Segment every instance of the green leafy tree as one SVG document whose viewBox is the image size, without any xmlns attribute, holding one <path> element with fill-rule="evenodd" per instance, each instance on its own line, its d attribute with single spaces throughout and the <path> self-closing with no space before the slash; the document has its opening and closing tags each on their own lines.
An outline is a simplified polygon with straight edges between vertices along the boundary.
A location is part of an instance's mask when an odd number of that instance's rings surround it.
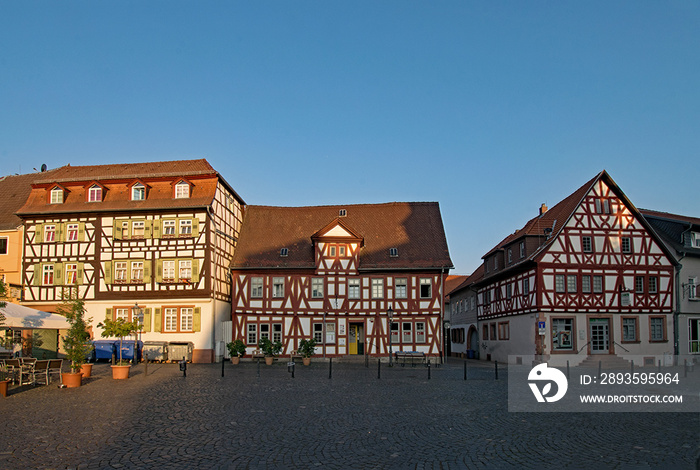
<svg viewBox="0 0 700 470">
<path fill-rule="evenodd" d="M 115 320 L 106 319 L 104 322 L 99 323 L 97 326 L 103 329 L 101 336 L 104 337 L 115 337 L 119 338 L 119 365 L 123 365 L 122 354 L 122 350 L 123 338 L 141 330 L 142 326 L 138 321 L 133 321 L 129 322 L 120 317 Z"/>
<path fill-rule="evenodd" d="M 88 354 L 92 351 L 93 347 L 88 329 L 92 320 L 91 318 L 85 319 L 86 310 L 84 301 L 76 298 L 67 298 L 61 303 L 57 309 L 57 313 L 65 316 L 70 326 L 65 336 L 63 336 L 63 343 L 67 358 L 70 362 L 72 371 L 77 372 L 86 361 Z"/>
</svg>

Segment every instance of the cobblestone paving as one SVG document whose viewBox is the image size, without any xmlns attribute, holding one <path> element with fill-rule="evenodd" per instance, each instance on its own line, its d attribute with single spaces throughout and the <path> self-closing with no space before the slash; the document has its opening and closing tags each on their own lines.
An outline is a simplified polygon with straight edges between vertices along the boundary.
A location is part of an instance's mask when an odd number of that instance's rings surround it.
<svg viewBox="0 0 700 470">
<path fill-rule="evenodd" d="M 503 370 L 495 381 L 493 366 L 470 363 L 469 380 L 463 381 L 463 361 L 451 360 L 450 364 L 430 371 L 423 367 L 382 367 L 380 380 L 376 365 L 334 363 L 330 381 L 328 364 L 317 361 L 308 367 L 297 366 L 293 379 L 283 360 L 270 367 L 253 363 L 226 364 L 225 377 L 221 378 L 221 365 L 189 365 L 185 379 L 176 364 L 149 364 L 147 377 L 142 364 L 134 368 L 130 380 L 112 381 L 108 364 L 96 364 L 92 376 L 79 389 L 59 389 L 56 385 L 12 388 L 9 397 L 0 400 L 0 469 L 195 468 L 284 469 L 288 468 L 371 469 L 551 468 L 696 469 L 700 450 L 700 416 L 692 413 L 508 413 L 507 408 L 507 374 Z"/>
</svg>

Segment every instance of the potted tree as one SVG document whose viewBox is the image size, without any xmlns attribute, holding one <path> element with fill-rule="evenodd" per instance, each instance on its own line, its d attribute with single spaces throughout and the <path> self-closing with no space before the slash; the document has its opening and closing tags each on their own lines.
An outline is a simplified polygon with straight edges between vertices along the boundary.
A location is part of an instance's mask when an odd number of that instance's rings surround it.
<svg viewBox="0 0 700 470">
<path fill-rule="evenodd" d="M 310 364 L 311 358 L 315 353 L 316 341 L 313 337 L 310 339 L 302 339 L 299 344 L 297 352 L 302 356 L 303 365 L 307 366 Z"/>
<path fill-rule="evenodd" d="M 106 319 L 103 323 L 99 323 L 98 326 L 103 329 L 101 337 L 115 337 L 119 338 L 119 360 L 116 365 L 111 365 L 113 379 L 127 379 L 129 376 L 130 366 L 129 361 L 122 360 L 122 350 L 123 338 L 140 330 L 143 326 L 137 321 L 133 321 L 129 322 L 120 317 L 115 320 Z"/>
<path fill-rule="evenodd" d="M 90 341 L 90 335 L 88 330 L 88 326 L 92 319 L 91 318 L 85 319 L 85 315 L 86 311 L 84 301 L 76 298 L 68 298 L 61 303 L 57 309 L 57 313 L 65 316 L 70 326 L 65 336 L 62 337 L 67 360 L 70 362 L 70 373 L 62 373 L 62 383 L 69 388 L 81 386 L 83 376 L 89 377 L 91 371 L 86 374 L 81 370 L 86 361 L 86 358 L 93 347 Z"/>
<path fill-rule="evenodd" d="M 269 338 L 261 338 L 258 344 L 258 348 L 261 350 L 265 357 L 265 361 L 267 365 L 272 365 L 275 357 L 281 353 L 282 347 L 282 343 L 278 341 L 273 343 Z"/>
<path fill-rule="evenodd" d="M 227 343 L 227 346 L 232 364 L 238 364 L 240 361 L 240 357 L 246 353 L 246 346 L 244 342 L 240 339 L 236 339 L 235 341 Z"/>
</svg>

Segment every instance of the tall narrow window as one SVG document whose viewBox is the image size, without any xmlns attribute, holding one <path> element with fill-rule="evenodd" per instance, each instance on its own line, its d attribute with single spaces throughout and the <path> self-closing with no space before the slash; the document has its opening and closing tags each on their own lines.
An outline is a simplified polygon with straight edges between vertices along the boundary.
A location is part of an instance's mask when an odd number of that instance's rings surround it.
<svg viewBox="0 0 700 470">
<path fill-rule="evenodd" d="M 381 279 L 374 278 L 373 280 L 372 278 L 372 298 L 375 299 L 379 298 L 383 298 L 384 281 Z"/>
<path fill-rule="evenodd" d="M 336 253 L 337 247 L 336 245 L 330 245 L 329 248 L 329 257 L 333 258 L 336 257 Z"/>
<path fill-rule="evenodd" d="M 420 297 L 423 298 L 431 298 L 432 296 L 432 283 L 431 279 L 427 278 L 421 278 L 420 281 Z"/>
<path fill-rule="evenodd" d="M 263 277 L 252 277 L 251 280 L 251 298 L 263 298 Z"/>
<path fill-rule="evenodd" d="M 650 341 L 665 341 L 665 317 L 650 317 Z"/>
<path fill-rule="evenodd" d="M 421 322 L 417 322 L 415 325 L 416 335 L 416 343 L 425 343 L 426 339 L 425 330 L 425 323 Z"/>
<path fill-rule="evenodd" d="M 622 317 L 622 338 L 623 342 L 637 342 L 637 317 Z"/>
<path fill-rule="evenodd" d="M 335 323 L 326 323 L 326 343 L 330 344 L 334 344 L 335 342 Z"/>
<path fill-rule="evenodd" d="M 55 242 L 56 240 L 56 226 L 54 225 L 45 225 L 44 228 L 44 241 L 47 242 Z"/>
<path fill-rule="evenodd" d="M 272 341 L 275 342 L 281 342 L 282 340 L 282 324 L 276 323 L 272 325 Z"/>
<path fill-rule="evenodd" d="M 312 283 L 311 287 L 312 293 L 312 298 L 324 298 L 324 282 L 323 278 L 312 278 Z"/>
<path fill-rule="evenodd" d="M 145 188 L 143 184 L 138 183 L 133 186 L 132 187 L 132 200 L 136 201 L 145 200 Z"/>
<path fill-rule="evenodd" d="M 360 297 L 360 280 L 358 279 L 349 279 L 348 282 L 348 298 L 351 299 L 359 299 Z"/>
<path fill-rule="evenodd" d="M 269 339 L 270 337 L 270 325 L 266 324 L 260 324 L 259 327 L 260 331 L 259 336 L 260 334 L 260 339 Z"/>
<path fill-rule="evenodd" d="M 657 294 L 658 292 L 658 278 L 654 276 L 650 276 L 648 280 L 649 294 Z"/>
<path fill-rule="evenodd" d="M 585 293 L 591 293 L 591 276 L 589 275 L 583 275 L 582 278 L 582 292 Z"/>
<path fill-rule="evenodd" d="M 189 307 L 180 308 L 180 331 L 193 331 L 193 317 L 194 309 Z"/>
<path fill-rule="evenodd" d="M 257 324 L 249 323 L 247 326 L 247 342 L 249 345 L 253 345 L 257 346 L 258 342 L 257 337 Z"/>
<path fill-rule="evenodd" d="M 55 188 L 51 190 L 51 204 L 59 204 L 63 203 L 63 201 L 64 193 L 62 189 L 58 188 Z"/>
<path fill-rule="evenodd" d="M 166 237 L 174 237 L 176 234 L 176 221 L 174 220 L 163 220 L 162 223 L 163 235 Z"/>
<path fill-rule="evenodd" d="M 314 340 L 318 343 L 322 344 L 323 342 L 323 323 L 314 323 L 313 326 L 313 330 Z"/>
<path fill-rule="evenodd" d="M 413 341 L 412 328 L 412 323 L 410 322 L 403 322 L 402 325 L 402 342 L 405 343 L 412 343 Z"/>
<path fill-rule="evenodd" d="M 631 241 L 630 237 L 621 237 L 621 243 L 622 253 L 630 253 L 632 252 Z"/>
<path fill-rule="evenodd" d="M 102 200 L 102 189 L 99 185 L 94 185 L 89 188 L 88 198 L 89 202 L 101 202 Z"/>
<path fill-rule="evenodd" d="M 186 280 L 190 280 L 192 277 L 192 260 L 179 260 L 179 281 Z"/>
<path fill-rule="evenodd" d="M 523 282 L 523 295 L 529 295 L 529 279 L 524 279 Z"/>
<path fill-rule="evenodd" d="M 175 198 L 189 198 L 190 196 L 190 189 L 189 184 L 188 184 L 184 182 L 178 182 L 180 183 L 176 184 L 175 191 Z"/>
<path fill-rule="evenodd" d="M 173 332 L 177 331 L 178 309 L 176 308 L 164 308 L 164 322 L 165 324 L 164 331 L 169 332 Z"/>
<path fill-rule="evenodd" d="M 133 261 L 131 264 L 131 283 L 143 283 L 144 279 L 144 261 Z"/>
<path fill-rule="evenodd" d="M 280 298 L 284 297 L 285 293 L 284 282 L 284 277 L 274 277 L 273 280 L 273 297 L 276 298 Z"/>
<path fill-rule="evenodd" d="M 43 265 L 42 274 L 42 284 L 45 285 L 53 285 L 54 283 L 54 267 L 51 263 L 47 265 Z"/>
<path fill-rule="evenodd" d="M 635 279 L 635 293 L 639 294 L 643 294 L 644 292 L 644 277 L 642 276 L 636 276 Z"/>
<path fill-rule="evenodd" d="M 570 293 L 576 293 L 577 291 L 577 287 L 576 276 L 574 275 L 568 275 L 567 278 L 567 292 Z"/>
<path fill-rule="evenodd" d="M 69 241 L 78 241 L 79 225 L 80 224 L 74 223 L 68 223 L 66 229 L 66 240 Z"/>
<path fill-rule="evenodd" d="M 592 246 L 592 237 L 588 236 L 583 236 L 582 239 L 582 247 L 584 252 L 589 253 L 593 251 Z"/>
<path fill-rule="evenodd" d="M 180 230 L 179 232 L 181 236 L 191 236 L 192 234 L 192 220 L 190 219 L 183 219 L 181 220 L 180 221 Z"/>
<path fill-rule="evenodd" d="M 520 254 L 520 258 L 524 258 L 525 256 L 525 243 L 523 240 L 519 245 Z"/>
<path fill-rule="evenodd" d="M 688 296 L 689 300 L 696 300 L 698 299 L 697 292 L 697 278 L 693 277 L 692 277 L 688 279 Z"/>
<path fill-rule="evenodd" d="M 395 281 L 395 298 L 407 298 L 407 279 L 405 278 L 396 278 Z"/>
<path fill-rule="evenodd" d="M 689 318 L 688 325 L 688 329 L 689 347 L 688 351 L 692 354 L 696 354 L 700 353 L 700 318 Z"/>
<path fill-rule="evenodd" d="M 602 293 L 603 291 L 603 276 L 599 275 L 594 275 L 593 278 L 593 292 L 596 293 Z"/>
<path fill-rule="evenodd" d="M 564 275 L 555 275 L 555 289 L 557 293 L 564 293 L 566 292 L 565 287 L 565 279 L 566 279 Z"/>
<path fill-rule="evenodd" d="M 163 260 L 162 265 L 162 280 L 165 282 L 175 282 L 175 274 L 176 264 L 175 260 Z"/>
<path fill-rule="evenodd" d="M 66 285 L 70 285 L 77 284 L 78 278 L 78 265 L 75 263 L 67 263 L 65 266 L 65 281 Z"/>
<path fill-rule="evenodd" d="M 115 277 L 115 283 L 126 283 L 128 278 L 128 265 L 126 261 L 118 261 L 114 263 Z"/>
<path fill-rule="evenodd" d="M 554 350 L 573 350 L 573 319 L 569 318 L 554 318 L 552 321 L 552 342 Z"/>
</svg>

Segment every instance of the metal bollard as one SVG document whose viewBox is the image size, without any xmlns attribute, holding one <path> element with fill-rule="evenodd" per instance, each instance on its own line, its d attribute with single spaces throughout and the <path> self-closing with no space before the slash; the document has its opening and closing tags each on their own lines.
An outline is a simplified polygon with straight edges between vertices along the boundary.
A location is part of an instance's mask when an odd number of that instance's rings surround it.
<svg viewBox="0 0 700 470">
<path fill-rule="evenodd" d="M 332 377 L 332 357 L 330 357 L 329 360 L 329 379 L 333 378 Z"/>
<path fill-rule="evenodd" d="M 225 358 L 226 357 L 222 356 L 222 364 L 221 373 L 221 377 L 224 377 L 225 365 Z"/>
<path fill-rule="evenodd" d="M 631 360 L 631 372 L 633 375 L 634 371 L 634 362 L 635 361 Z"/>
<path fill-rule="evenodd" d="M 186 377 L 187 363 L 185 359 L 185 357 L 183 357 L 182 361 L 180 361 L 179 365 L 180 369 L 183 373 L 183 377 Z"/>
<path fill-rule="evenodd" d="M 498 380 L 498 362 L 496 359 L 495 364 L 495 380 Z"/>
<path fill-rule="evenodd" d="M 144 377 L 148 375 L 148 355 L 146 354 L 144 354 Z"/>
<path fill-rule="evenodd" d="M 464 379 L 466 382 L 467 378 L 467 363 L 465 360 L 464 365 Z"/>
<path fill-rule="evenodd" d="M 428 371 L 428 380 L 432 379 L 431 378 L 431 362 L 432 361 L 428 360 L 428 365 L 427 363 Z"/>
<path fill-rule="evenodd" d="M 381 373 L 381 361 L 382 360 L 378 359 L 378 374 L 377 378 L 380 379 Z"/>
<path fill-rule="evenodd" d="M 566 375 L 568 381 L 570 378 L 570 364 L 568 359 L 566 362 Z"/>
</svg>

